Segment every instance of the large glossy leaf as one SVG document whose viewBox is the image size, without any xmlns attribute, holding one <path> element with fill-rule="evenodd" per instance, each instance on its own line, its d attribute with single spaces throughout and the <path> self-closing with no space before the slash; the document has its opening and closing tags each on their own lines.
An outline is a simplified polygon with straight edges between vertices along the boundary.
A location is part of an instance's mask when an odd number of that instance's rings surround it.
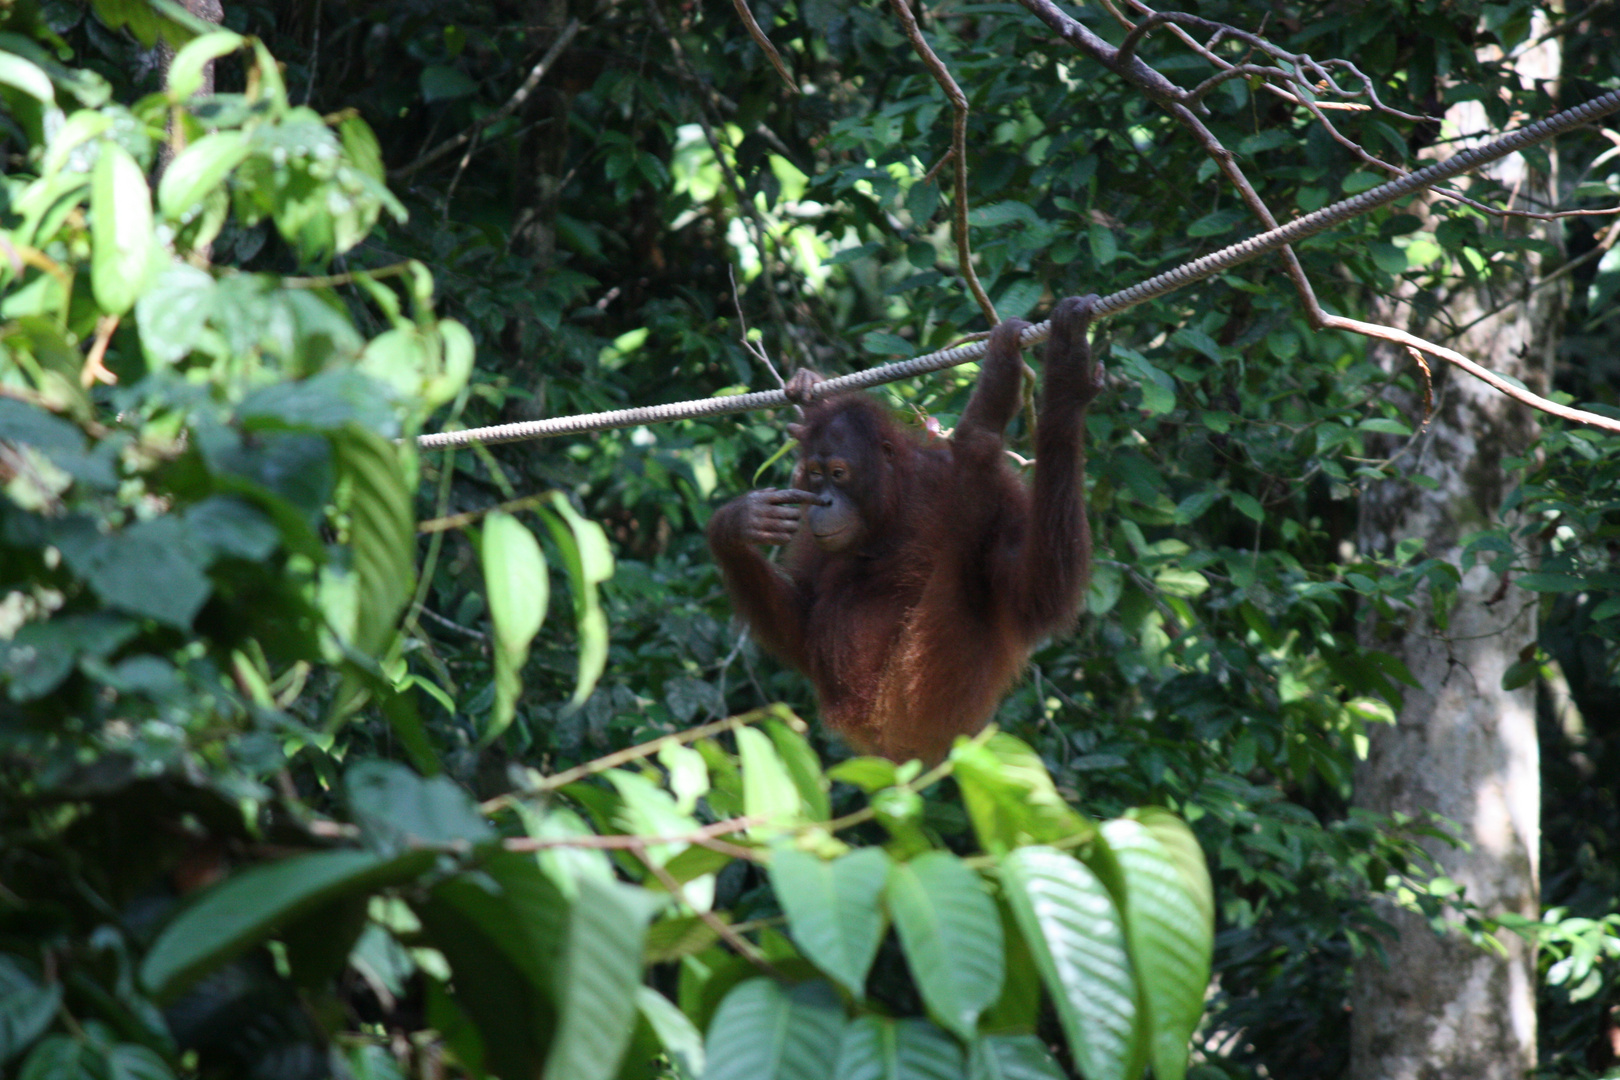
<svg viewBox="0 0 1620 1080">
<path fill-rule="evenodd" d="M 1028 844 L 1052 843 L 1084 834 L 1095 827 L 1071 809 L 1058 793 L 1040 757 L 1023 741 L 1002 733 L 983 743 L 962 743 L 951 752 L 955 773 L 982 847 L 995 854 Z"/>
<path fill-rule="evenodd" d="M 543 554 L 533 535 L 514 516 L 497 510 L 484 520 L 480 549 L 488 601 L 495 638 L 495 701 L 484 736 L 486 742 L 498 737 L 514 719 L 517 698 L 522 689 L 521 674 L 532 641 L 542 625 L 549 601 L 549 578 Z"/>
<path fill-rule="evenodd" d="M 555 991 L 560 1013 L 557 1034 L 548 1054 L 545 1075 L 590 1080 L 606 1080 L 615 1074 L 634 1026 L 646 924 L 656 902 L 635 887 L 585 876 L 577 881 L 579 892 L 570 909 L 567 938 L 556 974 Z"/>
<path fill-rule="evenodd" d="M 332 850 L 304 854 L 247 869 L 200 894 L 165 926 L 140 966 L 142 983 L 160 1000 L 171 999 L 195 979 L 269 937 L 277 927 L 342 896 L 361 894 L 417 877 L 434 863 L 432 852 L 412 852 L 392 858 L 362 850 Z"/>
<path fill-rule="evenodd" d="M 546 520 L 564 560 L 570 580 L 579 644 L 578 676 L 571 704 L 577 706 L 586 700 L 605 667 L 608 647 L 608 627 L 598 593 L 598 587 L 613 576 L 614 562 L 606 536 L 600 525 L 579 515 L 560 491 L 552 496 L 551 513 Z"/>
<path fill-rule="evenodd" d="M 641 985 L 636 992 L 637 1006 L 664 1049 L 684 1077 L 694 1078 L 702 1075 L 706 1066 L 702 1034 L 679 1008 L 657 991 Z"/>
<path fill-rule="evenodd" d="M 945 1032 L 930 1022 L 915 1019 L 897 1020 L 868 1015 L 857 1018 L 845 1028 L 835 1078 L 839 1080 L 960 1080 L 963 1074 L 963 1054 L 960 1046 Z"/>
<path fill-rule="evenodd" d="M 734 987 L 723 1000 L 710 1027 L 705 1047 L 707 1066 L 703 1080 L 827 1080 L 836 1066 L 845 1018 L 834 994 L 825 982 L 805 984 L 788 991 L 769 978 L 753 978 Z"/>
<path fill-rule="evenodd" d="M 1213 931 L 1207 876 L 1193 874 L 1185 846 L 1192 838 L 1177 839 L 1161 818 L 1155 822 L 1176 847 L 1166 847 L 1144 823 L 1123 818 L 1108 822 L 1102 830 L 1122 872 L 1125 888 L 1125 918 L 1131 953 L 1141 984 L 1141 997 L 1148 1015 L 1149 1055 L 1154 1074 L 1160 1080 L 1180 1080 L 1185 1073 L 1189 1040 L 1201 1015 L 1210 973 Z"/>
<path fill-rule="evenodd" d="M 969 1060 L 968 1080 L 1066 1080 L 1066 1075 L 1039 1037 L 1026 1035 L 986 1035 L 973 1044 Z"/>
<path fill-rule="evenodd" d="M 1067 853 L 1050 848 L 1033 847 L 1016 850 L 1004 858 L 1001 865 L 1004 894 L 1052 998 L 1076 1062 L 1088 1080 L 1126 1080 L 1135 1042 L 1136 985 L 1131 968 L 1123 921 L 1108 890 L 1091 870 Z"/>
<path fill-rule="evenodd" d="M 488 860 L 478 871 L 455 876 L 437 885 L 426 899 L 412 904 L 423 926 L 423 943 L 443 953 L 451 968 L 454 1001 L 477 1028 L 487 1067 L 499 1077 L 535 1077 L 541 1074 L 558 1023 L 557 976 L 568 932 L 571 905 L 544 875 L 533 857 L 510 852 Z"/>
<path fill-rule="evenodd" d="M 891 863 L 881 847 L 860 848 L 829 862 L 811 854 L 785 847 L 773 854 L 769 873 L 778 900 L 787 916 L 792 936 L 804 955 L 858 999 L 864 998 L 864 982 L 882 938 L 884 922 L 880 901 Z"/>
<path fill-rule="evenodd" d="M 982 880 L 955 855 L 934 850 L 892 867 L 887 887 L 887 899 L 904 952 L 924 1001 L 939 1021 L 966 1040 L 972 1039 L 979 1014 L 1000 996 L 1004 975 L 1004 950 L 1000 918 Z"/>
<path fill-rule="evenodd" d="M 143 289 L 154 243 L 151 198 L 144 173 L 129 153 L 115 142 L 104 142 L 91 176 L 91 285 L 98 304 L 107 313 L 120 315 L 128 311 Z"/>
</svg>

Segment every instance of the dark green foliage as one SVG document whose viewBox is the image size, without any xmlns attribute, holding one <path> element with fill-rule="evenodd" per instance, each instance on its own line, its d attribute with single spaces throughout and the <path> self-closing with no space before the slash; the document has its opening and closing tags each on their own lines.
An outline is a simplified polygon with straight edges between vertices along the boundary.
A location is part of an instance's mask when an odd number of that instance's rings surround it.
<svg viewBox="0 0 1620 1080">
<path fill-rule="evenodd" d="M 174 5 L 102 0 L 93 6 L 18 3 L 1 16 L 0 145 L 0 230 L 24 263 L 0 253 L 0 793 L 0 1067 L 31 1076 L 320 1075 L 335 1056 L 356 1075 L 390 1077 L 444 1060 L 466 1073 L 604 1075 L 677 1075 L 732 1074 L 773 1059 L 759 1017 L 786 1017 L 784 1075 L 1033 1076 L 1176 1068 L 1170 1046 L 1198 1011 L 1197 941 L 1174 906 L 1127 927 L 1132 876 L 1088 823 L 1162 805 L 1187 819 L 1214 877 L 1207 896 L 1190 880 L 1188 835 L 1123 824 L 1217 930 L 1198 1076 L 1341 1076 L 1349 957 L 1380 945 L 1366 890 L 1401 889 L 1438 911 L 1418 842 L 1435 827 L 1348 815 L 1349 776 L 1368 723 L 1388 722 L 1409 673 L 1358 643 L 1357 621 L 1448 590 L 1461 572 L 1411 543 L 1384 559 L 1353 553 L 1356 493 L 1399 468 L 1379 456 L 1423 419 L 1396 409 L 1358 339 L 1310 332 L 1271 260 L 1134 309 L 1109 327 L 1115 388 L 1090 418 L 1098 562 L 1080 631 L 1044 647 L 997 719 L 1017 738 L 957 750 L 954 788 L 878 761 L 821 762 L 786 725 L 678 746 L 555 793 L 540 775 L 773 701 L 810 713 L 808 688 L 738 639 L 700 535 L 711 506 L 748 486 L 785 482 L 783 416 L 755 415 L 420 457 L 391 440 L 420 431 L 695 398 L 772 380 L 743 344 L 743 320 L 778 364 L 836 372 L 945 345 L 985 325 L 955 266 L 948 167 L 950 108 L 881 5 L 761 2 L 752 8 L 806 93 L 791 96 L 724 2 L 580 9 L 581 33 L 519 110 L 421 170 L 412 161 L 505 103 L 561 29 L 531 7 L 431 2 L 226 5 L 226 27 L 264 42 L 206 39 L 162 73 L 151 43 L 197 30 Z M 930 5 L 924 28 L 970 98 L 969 189 L 976 269 L 1002 315 L 1041 316 L 1058 296 L 1121 288 L 1260 228 L 1171 117 L 1064 47 L 1016 4 Z M 1469 557 L 1541 591 L 1544 632 L 1509 678 L 1562 674 L 1585 726 L 1546 724 L 1545 925 L 1544 1058 L 1550 1075 L 1596 1069 L 1615 987 L 1618 598 L 1614 440 L 1550 428 L 1536 460 L 1505 463 L 1543 558 L 1527 563 L 1524 531 L 1482 530 Z M 1525 38 L 1531 5 L 1279 8 L 1266 33 L 1285 47 L 1352 59 L 1394 106 L 1426 114 L 1471 98 L 1499 125 L 1555 106 L 1475 50 Z M 1400 206 L 1348 223 L 1298 252 L 1330 311 L 1446 275 L 1522 278 L 1522 245 L 1475 211 L 1445 203 L 1433 234 Z M 1205 119 L 1281 217 L 1327 204 L 1373 176 L 1305 112 L 1234 79 L 1210 96 Z M 1620 267 L 1610 250 L 1572 265 L 1573 301 L 1558 389 L 1613 405 Z M 562 842 L 600 834 L 675 837 L 744 813 L 774 821 L 746 842 L 795 839 L 764 872 L 690 841 L 607 851 Z M 1090 969 L 1063 925 L 1089 896 L 1114 914 L 1086 926 L 1165 977 L 1156 997 Z M 1620 79 L 1611 39 L 1591 17 L 1566 38 L 1564 106 Z M 950 980 L 917 920 L 968 908 L 961 951 L 1004 977 L 1000 996 Z M 905 413 L 951 427 L 973 378 L 959 370 L 882 389 Z M 1388 117 L 1333 114 L 1375 154 L 1408 164 L 1436 131 Z M 1615 159 L 1588 167 L 1607 142 L 1570 137 L 1560 149 L 1580 205 L 1613 204 Z M 260 874 L 286 878 L 212 938 L 185 919 Z M 692 912 L 712 899 L 787 982 L 766 981 Z M 1187 86 L 1209 69 L 1159 31 L 1142 56 Z M 190 951 L 158 981 L 179 996 L 161 1012 L 140 973 L 183 939 Z M 414 536 L 414 523 L 501 504 L 509 515 Z M 1569 257 L 1597 253 L 1608 218 L 1570 221 Z M 180 106 L 207 57 L 217 57 L 217 95 Z M 102 327 L 111 386 L 79 384 Z M 1203 4 L 1199 14 L 1253 28 L 1251 8 Z M 1116 44 L 1124 35 L 1095 5 L 1073 13 Z M 107 121 L 53 154 L 73 115 Z M 378 1030 L 423 1036 L 402 1063 Z M 182 149 L 158 176 L 171 118 Z M 675 881 L 689 903 L 654 910 Z"/>
</svg>

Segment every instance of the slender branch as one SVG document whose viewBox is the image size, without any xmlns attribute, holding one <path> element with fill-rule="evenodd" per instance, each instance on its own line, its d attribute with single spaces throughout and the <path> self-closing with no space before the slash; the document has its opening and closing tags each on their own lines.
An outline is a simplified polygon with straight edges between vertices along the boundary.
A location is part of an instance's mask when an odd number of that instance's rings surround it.
<svg viewBox="0 0 1620 1080">
<path fill-rule="evenodd" d="M 390 179 L 398 180 L 406 178 L 467 142 L 484 130 L 509 116 L 523 104 L 579 30 L 580 24 L 578 18 L 570 20 L 539 62 L 533 67 L 525 80 L 501 107 L 477 121 L 466 130 L 424 153 L 411 163 L 388 173 Z"/>
<path fill-rule="evenodd" d="M 120 322 L 120 315 L 108 314 L 100 317 L 97 322 L 94 340 L 80 373 L 80 383 L 85 388 L 89 388 L 93 383 L 98 382 L 111 385 L 117 383 L 117 377 L 104 367 L 104 359 L 112 336 Z"/>
<path fill-rule="evenodd" d="M 464 527 L 475 523 L 491 513 L 498 511 L 510 513 L 517 513 L 539 505 L 551 497 L 550 491 L 512 499 L 496 505 L 452 515 L 434 518 L 417 523 L 417 532 L 423 534 L 438 533 Z"/>
<path fill-rule="evenodd" d="M 1480 365 L 1461 354 L 1398 329 L 1338 316 L 1329 315 L 1317 308 L 1312 319 L 1317 328 L 1341 329 L 1408 347 L 1443 359 L 1480 379 L 1507 396 L 1538 411 L 1620 435 L 1620 419 L 1566 406 L 1536 394 L 1516 382 L 1511 381 Z"/>
<path fill-rule="evenodd" d="M 747 4 L 747 0 L 732 0 L 735 10 L 744 23 L 751 37 L 766 55 L 790 92 L 797 95 L 800 91 L 787 69 L 779 53 L 759 26 Z"/>
<path fill-rule="evenodd" d="M 714 823 L 692 832 L 668 836 L 608 835 L 591 834 L 575 836 L 545 837 L 515 837 L 502 839 L 502 847 L 507 851 L 532 852 L 557 848 L 573 848 L 615 850 L 631 850 L 664 845 L 681 844 L 707 846 L 716 842 L 718 837 L 741 832 L 763 823 L 766 819 L 757 817 L 737 817 Z M 726 848 L 738 853 L 738 857 L 754 860 L 758 858 L 758 853 L 749 848 L 728 844 Z"/>
<path fill-rule="evenodd" d="M 684 905 L 694 911 L 698 918 L 739 954 L 766 973 L 777 977 L 781 975 L 759 949 L 717 916 L 712 910 L 692 904 L 686 895 L 683 886 L 666 869 L 652 860 L 643 846 L 635 849 L 635 853 L 671 895 Z"/>
<path fill-rule="evenodd" d="M 707 737 L 768 719 L 779 719 L 792 724 L 796 721 L 798 731 L 806 730 L 803 722 L 782 709 L 766 707 L 661 737 L 642 744 L 624 749 L 553 775 L 541 778 L 537 785 L 538 790 L 549 791 L 629 762 L 654 755 L 666 745 L 691 743 Z M 484 806 L 501 805 L 503 797 Z"/>
<path fill-rule="evenodd" d="M 966 133 L 969 108 L 966 97 L 944 64 L 926 41 L 907 0 L 891 0 L 891 5 L 914 49 L 922 59 L 951 102 L 953 110 L 952 159 L 954 166 L 954 189 L 955 233 L 959 267 L 963 277 L 990 326 L 996 326 L 999 318 L 972 265 L 968 217 L 969 201 L 967 181 Z"/>
</svg>

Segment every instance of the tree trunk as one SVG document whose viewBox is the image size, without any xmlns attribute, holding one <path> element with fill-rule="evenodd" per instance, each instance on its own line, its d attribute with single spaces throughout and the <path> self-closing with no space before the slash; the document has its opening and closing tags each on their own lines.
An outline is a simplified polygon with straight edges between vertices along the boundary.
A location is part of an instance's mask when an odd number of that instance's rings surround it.
<svg viewBox="0 0 1620 1080">
<path fill-rule="evenodd" d="M 1432 811 L 1455 823 L 1466 848 L 1432 845 L 1439 866 L 1487 913 L 1539 914 L 1539 761 L 1533 689 L 1502 690 L 1502 675 L 1537 635 L 1536 599 L 1480 565 L 1465 572 L 1446 620 L 1438 620 L 1427 599 L 1412 606 L 1400 622 L 1366 628 L 1363 642 L 1401 658 L 1421 686 L 1407 687 L 1395 726 L 1374 725 L 1368 757 L 1355 772 L 1355 804 L 1372 812 L 1421 816 Z M 1477 947 L 1458 935 L 1438 936 L 1421 917 L 1387 906 L 1384 913 L 1400 935 L 1387 943 L 1389 964 L 1369 955 L 1356 963 L 1350 1072 L 1354 1080 L 1465 1077 L 1475 1080 L 1520 1080 L 1536 1063 L 1535 962 L 1532 948 L 1514 934 L 1500 934 L 1506 956 Z M 1457 564 L 1465 536 L 1501 522 L 1501 506 L 1513 483 L 1501 462 L 1529 448 L 1539 430 L 1530 412 L 1482 383 L 1436 362 L 1433 419 L 1403 460 L 1403 474 L 1421 473 L 1436 482 L 1430 491 L 1399 478 L 1372 486 L 1362 497 L 1359 536 L 1362 551 L 1388 555 L 1404 537 L 1423 537 L 1427 554 Z M 1442 313 L 1447 326 L 1425 323 L 1406 296 L 1385 301 L 1373 317 L 1447 344 L 1489 367 L 1539 389 L 1547 385 L 1563 303 L 1559 286 L 1531 290 L 1546 268 L 1531 254 L 1523 278 L 1425 295 L 1419 312 Z M 1497 166 L 1496 178 L 1520 196 L 1514 206 L 1541 208 L 1552 200 L 1553 178 L 1534 173 L 1516 156 Z M 1523 79 L 1557 79 L 1559 54 L 1553 41 L 1523 55 L 1516 66 Z M 1484 112 L 1470 102 L 1446 116 L 1452 131 L 1487 132 Z M 1513 219 L 1504 227 L 1557 241 L 1557 225 Z M 1412 363 L 1403 351 L 1381 346 L 1372 353 L 1387 369 Z M 1468 328 L 1448 339 L 1446 326 Z"/>
</svg>

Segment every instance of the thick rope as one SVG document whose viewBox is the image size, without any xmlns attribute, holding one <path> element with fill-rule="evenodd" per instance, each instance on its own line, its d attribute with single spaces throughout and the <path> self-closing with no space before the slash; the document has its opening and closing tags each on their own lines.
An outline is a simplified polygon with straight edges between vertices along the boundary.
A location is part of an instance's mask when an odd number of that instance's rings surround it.
<svg viewBox="0 0 1620 1080">
<path fill-rule="evenodd" d="M 1177 267 L 1100 300 L 1095 310 L 1098 317 L 1113 315 L 1316 234 L 1369 211 L 1462 174 L 1620 109 L 1620 90 L 1615 90 L 1457 155 Z M 511 442 L 779 407 L 791 404 L 780 389 L 674 403 L 562 417 L 418 436 L 418 447 L 430 448 Z M 983 340 L 821 381 L 811 391 L 815 398 L 890 383 L 981 358 L 988 344 Z M 1049 337 L 1049 321 L 1027 327 L 1020 337 L 1025 348 Z"/>
</svg>

